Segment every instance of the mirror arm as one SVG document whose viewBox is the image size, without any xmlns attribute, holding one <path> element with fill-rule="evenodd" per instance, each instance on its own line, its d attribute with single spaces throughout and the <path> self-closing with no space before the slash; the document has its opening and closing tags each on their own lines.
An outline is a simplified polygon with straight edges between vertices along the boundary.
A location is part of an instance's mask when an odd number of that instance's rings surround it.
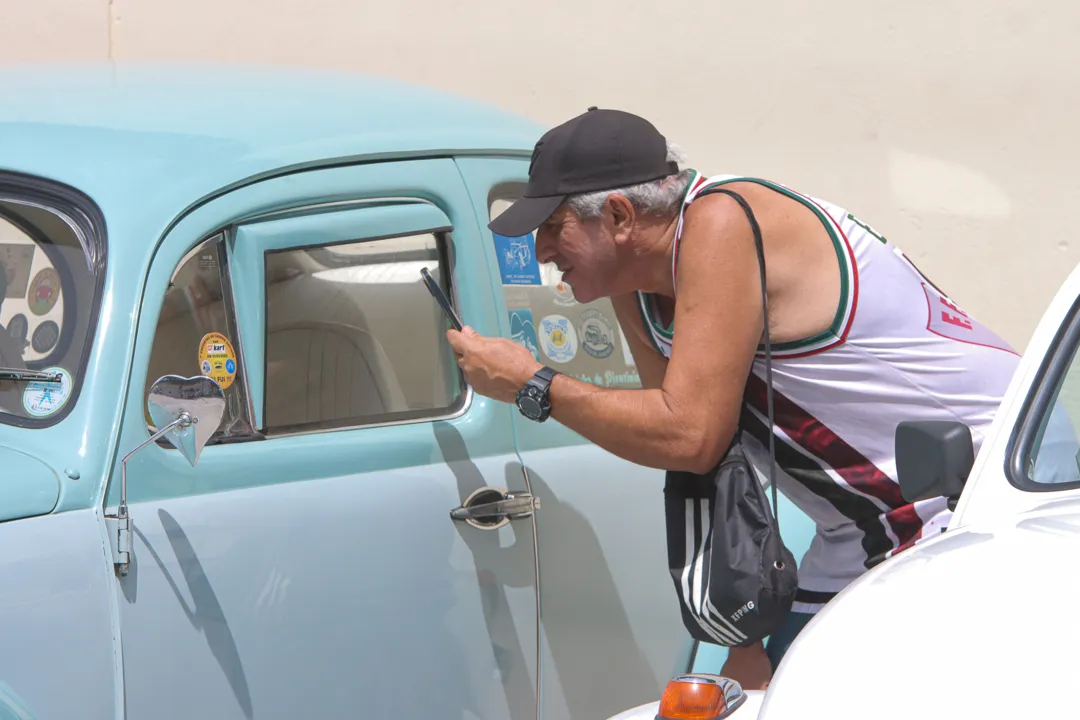
<svg viewBox="0 0 1080 720">
<path fill-rule="evenodd" d="M 170 431 L 176 428 L 186 428 L 196 422 L 188 412 L 183 411 L 176 419 L 151 436 L 147 440 L 123 457 L 121 462 L 122 472 L 121 499 L 116 517 L 117 521 L 117 559 L 115 563 L 116 570 L 120 576 L 126 576 L 129 570 L 131 549 L 130 522 L 126 499 L 126 476 L 127 462 L 132 456 Z"/>
<path fill-rule="evenodd" d="M 121 459 L 121 495 L 117 514 L 104 517 L 116 520 L 115 570 L 120 577 L 127 575 L 130 568 L 132 545 L 130 518 L 127 502 L 127 465 L 130 458 L 152 443 L 165 436 L 193 466 L 197 463 L 199 453 L 209 438 L 199 438 L 197 432 L 181 433 L 179 437 L 168 435 L 171 431 L 188 429 L 199 422 L 210 423 L 210 432 L 221 423 L 227 403 L 223 389 L 213 378 L 202 376 L 186 378 L 174 375 L 166 375 L 159 378 L 150 389 L 146 406 L 153 424 L 167 423 Z M 187 410 L 176 407 L 190 400 Z"/>
<path fill-rule="evenodd" d="M 127 517 L 126 489 L 127 489 L 126 472 L 128 460 L 134 455 L 150 444 L 157 441 L 168 432 L 176 428 L 186 428 L 196 422 L 188 412 L 182 411 L 177 419 L 173 421 L 158 431 L 126 455 L 121 461 L 122 471 L 121 497 L 118 516 L 121 520 Z"/>
</svg>

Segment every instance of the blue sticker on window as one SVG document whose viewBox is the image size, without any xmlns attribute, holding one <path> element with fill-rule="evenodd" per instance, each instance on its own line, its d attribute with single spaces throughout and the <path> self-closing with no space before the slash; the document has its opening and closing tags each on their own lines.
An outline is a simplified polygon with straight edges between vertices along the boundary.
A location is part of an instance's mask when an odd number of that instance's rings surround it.
<svg viewBox="0 0 1080 720">
<path fill-rule="evenodd" d="M 531 310 L 525 309 L 509 310 L 511 339 L 520 344 L 530 351 L 536 360 L 540 361 L 537 336 Z"/>
<path fill-rule="evenodd" d="M 493 233 L 503 285 L 540 285 L 541 281 L 539 265 L 535 255 L 533 233 L 523 236 L 510 238 Z"/>
</svg>

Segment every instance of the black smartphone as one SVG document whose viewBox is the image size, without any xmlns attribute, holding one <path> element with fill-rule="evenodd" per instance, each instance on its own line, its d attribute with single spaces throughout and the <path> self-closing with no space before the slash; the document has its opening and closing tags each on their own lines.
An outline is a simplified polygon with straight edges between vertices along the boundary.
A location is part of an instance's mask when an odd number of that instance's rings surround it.
<svg viewBox="0 0 1080 720">
<path fill-rule="evenodd" d="M 425 266 L 420 271 L 428 290 L 445 312 L 456 330 L 461 331 L 463 327 L 461 322 L 442 289 L 431 275 Z"/>
</svg>

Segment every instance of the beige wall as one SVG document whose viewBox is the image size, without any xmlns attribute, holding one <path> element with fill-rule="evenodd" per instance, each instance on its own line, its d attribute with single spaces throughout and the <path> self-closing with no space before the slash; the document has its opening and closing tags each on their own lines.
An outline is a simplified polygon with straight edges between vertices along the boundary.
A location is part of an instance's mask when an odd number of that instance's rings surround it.
<svg viewBox="0 0 1080 720">
<path fill-rule="evenodd" d="M 0 61 L 86 58 L 219 60 L 325 66 L 397 76 L 485 99 L 552 124 L 595 104 L 640 112 L 688 150 L 694 165 L 705 173 L 732 172 L 762 175 L 847 206 L 905 249 L 916 263 L 970 311 L 1022 348 L 1051 295 L 1080 256 L 1069 213 L 1080 188 L 1073 166 L 1078 143 L 1076 36 L 1080 6 L 1059 1 L 1046 5 L 1010 0 L 910 0 L 904 3 L 867 3 L 854 0 L 672 3 L 603 0 L 370 2 L 346 0 L 0 0 Z"/>
</svg>

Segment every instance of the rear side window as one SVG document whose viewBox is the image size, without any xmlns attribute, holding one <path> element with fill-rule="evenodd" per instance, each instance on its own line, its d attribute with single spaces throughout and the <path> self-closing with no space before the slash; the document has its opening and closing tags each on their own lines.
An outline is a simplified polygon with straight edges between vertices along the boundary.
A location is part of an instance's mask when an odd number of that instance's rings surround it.
<svg viewBox="0 0 1080 720">
<path fill-rule="evenodd" d="M 527 348 L 537 360 L 579 380 L 602 387 L 627 389 L 641 387 L 640 378 L 623 331 L 618 322 L 610 300 L 603 298 L 587 303 L 579 303 L 573 296 L 572 288 L 562 281 L 561 274 L 552 264 L 539 265 L 535 255 L 535 242 L 533 234 L 517 238 L 506 238 L 496 234 L 494 240 L 513 340 Z M 505 190 L 495 194 L 489 205 L 489 218 L 494 219 L 519 197 L 521 193 Z"/>
<path fill-rule="evenodd" d="M 420 268 L 426 267 L 451 298 L 446 237 L 439 232 L 269 252 L 266 256 L 266 330 L 265 423 L 268 434 L 359 426 L 435 417 L 451 413 L 463 398 L 464 384 L 445 335 L 446 321 L 421 281 Z"/>
<path fill-rule="evenodd" d="M 159 317 L 146 380 L 145 397 L 156 380 L 164 375 L 196 376 L 209 374 L 222 386 L 226 400 L 226 410 L 211 442 L 252 436 L 245 380 L 246 373 L 240 348 L 223 236 L 218 234 L 195 247 L 182 261 L 172 276 Z M 147 414 L 148 429 L 156 430 Z"/>
<path fill-rule="evenodd" d="M 0 422 L 29 427 L 40 427 L 59 421 L 70 409 L 78 393 L 96 322 L 105 269 L 105 246 L 102 220 L 90 201 L 70 191 L 39 182 L 28 188 L 12 184 L 0 175 L 0 367 L 10 370 L 46 372 L 58 380 L 43 382 L 0 379 Z"/>
</svg>

